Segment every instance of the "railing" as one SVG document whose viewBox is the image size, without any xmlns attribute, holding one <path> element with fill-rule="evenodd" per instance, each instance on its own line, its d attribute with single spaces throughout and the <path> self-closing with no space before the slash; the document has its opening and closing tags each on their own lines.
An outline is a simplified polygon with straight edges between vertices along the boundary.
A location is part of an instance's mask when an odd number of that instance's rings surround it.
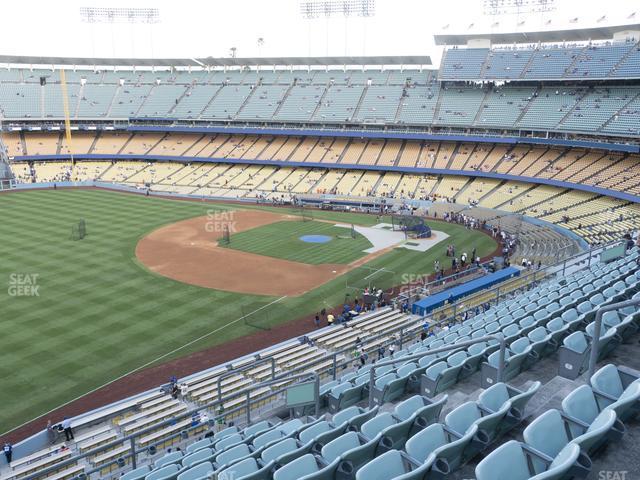
<svg viewBox="0 0 640 480">
<path fill-rule="evenodd" d="M 434 349 L 430 349 L 426 352 L 404 356 L 399 358 L 375 363 L 375 369 L 373 366 L 370 371 L 369 388 L 369 397 L 368 402 L 369 408 L 374 408 L 375 371 L 378 367 L 389 365 L 394 365 L 398 363 L 421 358 L 425 356 L 468 347 L 475 344 L 492 340 L 497 340 L 500 346 L 500 350 L 497 377 L 498 382 L 502 381 L 505 363 L 506 344 L 504 336 L 500 335 L 490 335 L 471 340 L 453 344 Z"/>
<path fill-rule="evenodd" d="M 256 360 L 250 364 L 241 367 L 236 369 L 231 369 L 227 372 L 220 376 L 217 381 L 218 401 L 222 401 L 222 381 L 227 378 L 231 377 L 244 371 L 253 369 L 258 365 L 265 363 L 271 363 L 271 379 L 275 381 L 276 375 L 276 361 L 274 357 L 267 357 L 260 359 Z"/>
<path fill-rule="evenodd" d="M 319 384 L 319 372 L 308 372 L 315 365 L 332 360 L 331 375 L 335 381 L 339 369 L 353 362 L 348 354 L 353 351 L 353 346 L 332 352 L 301 367 L 290 370 L 279 376 L 276 375 L 276 360 L 272 357 L 266 357 L 236 369 L 229 370 L 218 379 L 218 400 L 198 406 L 198 407 L 125 437 L 120 438 L 23 478 L 27 480 L 35 479 L 80 459 L 95 455 L 108 449 L 122 445 L 128 441 L 132 444 L 130 453 L 85 473 L 85 475 L 102 470 L 130 458 L 135 469 L 137 455 L 146 451 L 151 447 L 184 435 L 184 431 L 165 437 L 156 443 L 137 450 L 135 440 L 145 435 L 183 419 L 190 417 L 195 413 L 215 407 L 243 395 L 247 396 L 245 404 L 227 411 L 222 416 L 227 416 L 245 410 L 247 424 L 251 423 L 251 405 L 279 395 L 286 390 L 284 388 L 252 400 L 250 394 L 254 390 L 297 378 L 315 376 Z M 221 380 L 267 362 L 271 363 L 272 379 L 232 393 L 224 398 L 221 394 Z M 586 262 L 589 267 L 595 253 L 621 241 L 614 241 L 602 246 L 595 247 L 542 270 L 534 270 L 523 276 L 526 283 L 513 290 L 524 288 L 549 275 L 559 273 L 561 266 L 563 276 L 570 261 L 579 264 Z M 388 339 L 387 344 L 398 342 L 401 350 L 404 342 L 416 337 L 420 334 L 421 329 L 416 327 L 414 333 L 405 333 L 409 323 L 414 326 L 426 320 L 427 316 L 420 318 L 415 318 L 404 324 L 368 338 L 360 344 L 365 345 L 373 343 L 384 337 Z M 490 339 L 499 340 L 501 349 L 498 371 L 498 381 L 501 381 L 504 364 L 504 341 L 497 336 L 488 336 L 478 339 L 431 350 L 418 354 L 382 362 L 376 362 L 376 367 L 405 361 L 431 354 L 460 348 Z M 595 338 L 599 338 L 602 313 L 632 305 L 640 304 L 640 299 L 604 307 L 597 313 Z M 459 302 L 444 307 L 453 309 L 453 314 L 430 324 L 430 328 L 441 326 L 448 323 L 455 323 L 459 314 Z M 598 353 L 597 341 L 592 349 L 590 363 L 590 376 L 593 372 Z M 497 285 L 494 296 L 488 302 L 499 302 L 501 296 L 512 292 L 501 292 L 501 286 Z M 482 291 L 461 299 L 467 303 L 482 295 L 486 295 L 489 291 Z M 345 362 L 337 362 L 340 355 L 347 355 Z M 372 391 L 370 387 L 370 405 L 372 401 Z M 375 376 L 373 367 L 371 375 Z M 393 337 L 399 332 L 398 338 Z M 461 312 L 474 309 L 470 308 Z"/>
<path fill-rule="evenodd" d="M 184 437 L 184 430 L 171 436 L 164 437 L 160 442 L 136 449 L 136 439 L 187 418 L 191 418 L 194 414 L 206 409 L 222 405 L 221 401 L 217 400 L 175 416 L 127 436 L 115 440 L 50 466 L 35 473 L 22 477 L 21 480 L 36 480 L 48 474 L 60 470 L 64 467 L 74 465 L 80 460 L 122 445 L 129 441 L 130 445 L 130 452 L 113 461 L 101 465 L 72 478 L 82 479 L 91 474 L 121 463 L 125 459 L 131 459 L 133 469 L 137 468 L 137 455 L 149 451 L 156 446 L 179 436 Z M 222 415 L 213 418 L 210 423 L 221 417 L 237 411 L 246 410 L 248 423 L 250 423 L 250 414 L 252 401 L 250 396 L 252 391 L 286 381 L 312 378 L 315 383 L 316 400 L 315 407 L 315 415 L 319 416 L 319 374 L 314 371 L 293 375 L 285 375 L 271 380 L 247 387 L 239 392 L 235 392 L 230 398 L 236 398 L 242 395 L 246 395 L 246 404 L 235 408 L 226 412 Z M 286 387 L 272 393 L 272 396 L 276 396 L 286 391 Z"/>
<path fill-rule="evenodd" d="M 597 312 L 595 317 L 594 334 L 591 343 L 591 347 L 589 360 L 588 377 L 586 378 L 591 378 L 595 372 L 599 350 L 599 342 L 602 326 L 602 318 L 604 313 L 617 310 L 623 308 L 640 305 L 640 298 L 638 298 L 603 306 Z"/>
</svg>

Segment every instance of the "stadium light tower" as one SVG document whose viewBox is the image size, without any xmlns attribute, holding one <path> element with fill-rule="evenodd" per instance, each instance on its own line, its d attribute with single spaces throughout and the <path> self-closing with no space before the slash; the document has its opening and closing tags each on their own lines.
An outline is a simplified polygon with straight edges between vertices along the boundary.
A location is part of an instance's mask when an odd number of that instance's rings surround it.
<svg viewBox="0 0 640 480">
<path fill-rule="evenodd" d="M 299 7 L 301 16 L 308 20 L 314 20 L 323 16 L 326 20 L 326 54 L 328 57 L 329 33 L 329 22 L 332 17 L 339 16 L 343 16 L 345 20 L 345 30 L 344 34 L 345 50 L 345 57 L 347 53 L 348 33 L 348 21 L 349 17 L 354 16 L 365 18 L 371 17 L 375 15 L 375 0 L 299 0 Z M 363 38 L 363 51 L 366 47 L 366 23 L 364 23 L 365 32 Z M 309 25 L 309 56 L 311 51 L 311 28 Z"/>
<path fill-rule="evenodd" d="M 92 25 L 92 43 L 94 43 L 93 34 L 93 25 L 98 24 L 107 24 L 111 25 L 112 48 L 113 56 L 115 57 L 115 36 L 114 24 L 129 24 L 133 30 L 133 24 L 145 24 L 149 26 L 151 57 L 154 56 L 153 52 L 154 48 L 153 29 L 154 25 L 160 23 L 160 10 L 156 8 L 128 8 L 96 7 L 81 7 L 79 10 L 81 21 Z M 131 36 L 132 55 L 135 55 L 135 43 L 132 29 Z M 93 48 L 95 52 L 95 44 Z"/>
<path fill-rule="evenodd" d="M 375 15 L 375 0 L 300 0 L 300 12 L 304 18 L 309 19 L 319 18 L 321 16 L 328 18 L 338 14 L 348 17 L 354 15 L 361 17 L 370 17 Z"/>
<path fill-rule="evenodd" d="M 519 15 L 524 14 L 549 12 L 555 10 L 555 0 L 483 0 L 484 13 L 487 15 L 505 15 L 514 14 Z"/>
<path fill-rule="evenodd" d="M 88 7 L 81 7 L 80 12 L 81 20 L 87 23 L 138 23 L 153 24 L 160 23 L 160 16 L 159 9 L 155 8 L 110 8 Z"/>
</svg>

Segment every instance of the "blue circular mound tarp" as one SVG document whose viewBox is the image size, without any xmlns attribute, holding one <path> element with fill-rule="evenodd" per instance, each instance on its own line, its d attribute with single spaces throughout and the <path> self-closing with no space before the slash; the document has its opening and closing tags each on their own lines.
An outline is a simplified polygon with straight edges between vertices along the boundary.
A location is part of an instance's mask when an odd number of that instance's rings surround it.
<svg viewBox="0 0 640 480">
<path fill-rule="evenodd" d="M 332 236 L 322 235 L 306 235 L 299 237 L 299 239 L 304 242 L 311 243 L 326 243 L 332 240 Z"/>
</svg>

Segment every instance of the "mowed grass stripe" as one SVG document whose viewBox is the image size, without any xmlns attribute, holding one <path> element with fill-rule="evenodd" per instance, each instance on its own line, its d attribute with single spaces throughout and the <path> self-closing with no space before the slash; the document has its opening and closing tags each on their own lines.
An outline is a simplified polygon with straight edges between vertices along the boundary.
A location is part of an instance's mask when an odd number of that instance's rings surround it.
<svg viewBox="0 0 640 480">
<path fill-rule="evenodd" d="M 231 235 L 231 241 L 226 247 L 242 251 L 309 264 L 347 264 L 365 255 L 364 251 L 373 245 L 361 234 L 356 233 L 356 238 L 351 238 L 350 228 L 337 227 L 329 223 L 314 221 L 281 221 Z M 299 239 L 305 235 L 325 235 L 331 237 L 331 241 L 324 243 L 308 243 Z"/>
<path fill-rule="evenodd" d="M 135 246 L 141 237 L 160 226 L 188 218 L 205 215 L 211 210 L 254 208 L 249 206 L 208 204 L 178 201 L 96 190 L 59 190 L 51 191 L 16 192 L 0 196 L 0 210 L 3 216 L 0 232 L 0 329 L 0 372 L 3 382 L 0 398 L 4 413 L 0 418 L 1 433 L 159 357 L 240 317 L 244 305 L 254 308 L 272 302 L 275 298 L 209 290 L 184 284 L 150 273 L 135 262 Z M 339 305 L 344 298 L 345 279 L 340 277 L 301 297 L 289 298 L 271 307 L 255 320 L 264 327 L 312 313 L 327 305 Z M 314 263 L 329 263 L 358 257 L 369 245 L 358 246 L 356 254 L 348 247 L 358 242 L 344 239 L 331 241 L 334 252 L 327 255 L 312 247 L 305 253 Z M 252 327 L 239 322 L 174 354 L 171 359 L 257 331 Z M 8 293 L 11 274 L 37 273 L 40 297 L 11 297 Z M 334 212 L 314 212 L 314 216 L 338 223 L 372 225 L 378 221 L 375 216 Z M 405 263 L 406 256 L 399 254 L 382 256 L 376 263 L 392 270 L 417 269 L 415 258 Z M 89 235 L 84 241 L 70 241 L 71 225 L 81 218 L 86 220 Z M 463 237 L 487 238 L 451 225 L 452 243 L 462 242 Z M 297 236 L 307 233 L 304 229 L 314 223 L 333 227 L 321 222 L 288 222 L 297 226 Z M 295 214 L 295 210 L 269 208 L 274 211 Z M 342 234 L 349 235 L 348 229 L 341 229 Z"/>
</svg>

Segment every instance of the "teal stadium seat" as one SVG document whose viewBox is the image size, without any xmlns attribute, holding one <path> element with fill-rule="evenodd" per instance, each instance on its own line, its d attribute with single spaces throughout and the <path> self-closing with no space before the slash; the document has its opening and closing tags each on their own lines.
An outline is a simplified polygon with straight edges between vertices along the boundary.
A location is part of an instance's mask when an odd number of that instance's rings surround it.
<svg viewBox="0 0 640 480">
<path fill-rule="evenodd" d="M 157 469 L 170 464 L 179 463 L 183 457 L 183 453 L 180 451 L 175 451 L 170 453 L 169 453 L 158 459 L 154 463 L 154 468 Z"/>
<path fill-rule="evenodd" d="M 198 465 L 187 470 L 177 476 L 177 480 L 207 480 L 211 478 L 213 474 L 214 470 L 213 465 L 209 462 L 199 463 Z"/>
<path fill-rule="evenodd" d="M 509 405 L 508 412 L 498 427 L 496 434 L 498 438 L 519 424 L 524 420 L 526 406 L 529 401 L 541 386 L 541 382 L 533 382 L 526 391 L 522 391 L 502 382 L 494 385 L 480 394 L 478 401 L 478 405 L 488 412 L 492 413 L 496 413 L 502 410 L 505 405 Z"/>
<path fill-rule="evenodd" d="M 545 470 L 531 471 L 527 458 L 534 455 L 527 450 L 517 441 L 509 441 L 489 454 L 477 465 L 475 472 L 477 480 L 558 480 L 563 479 L 577 461 L 580 454 L 580 449 L 578 445 L 572 443 L 566 446 L 551 462 Z"/>
<path fill-rule="evenodd" d="M 144 476 L 145 480 L 175 480 L 177 476 L 180 471 L 180 467 L 176 464 L 170 464 L 153 471 L 145 477 Z"/>
<path fill-rule="evenodd" d="M 524 439 L 527 444 L 551 457 L 555 457 L 569 442 L 577 443 L 584 452 L 591 453 L 600 447 L 616 421 L 615 410 L 603 410 L 590 425 L 586 426 L 574 422 L 557 410 L 551 409 L 538 417 L 523 431 Z"/>
<path fill-rule="evenodd" d="M 151 466 L 143 466 L 136 469 L 123 475 L 120 480 L 142 480 L 148 475 L 151 470 Z"/>
<path fill-rule="evenodd" d="M 590 383 L 598 405 L 599 410 L 612 405 L 621 400 L 625 402 L 628 397 L 634 397 L 637 389 L 637 385 L 640 384 L 640 376 L 638 373 L 625 368 L 618 368 L 614 365 L 608 364 L 596 371 L 590 380 Z M 636 398 L 627 411 L 620 414 L 620 419 L 624 421 L 628 418 L 637 416 L 640 411 L 640 398 Z"/>
<path fill-rule="evenodd" d="M 274 467 L 274 463 L 272 462 L 261 467 L 255 459 L 250 457 L 240 461 L 228 467 L 217 472 L 217 480 L 271 480 Z"/>
<path fill-rule="evenodd" d="M 438 467 L 441 472 L 448 473 L 456 469 L 466 461 L 465 452 L 470 444 L 473 440 L 478 431 L 478 426 L 474 424 L 462 435 L 458 434 L 444 425 L 437 423 L 429 426 L 410 438 L 406 443 L 405 449 L 408 455 L 418 462 L 423 463 L 427 461 L 431 455 L 435 456 L 434 465 Z"/>
<path fill-rule="evenodd" d="M 398 450 L 390 450 L 363 466 L 356 474 L 356 480 L 385 480 L 389 479 L 402 480 L 422 480 L 429 469 L 435 457 L 431 457 L 429 462 L 416 465 L 410 463 Z"/>
</svg>

